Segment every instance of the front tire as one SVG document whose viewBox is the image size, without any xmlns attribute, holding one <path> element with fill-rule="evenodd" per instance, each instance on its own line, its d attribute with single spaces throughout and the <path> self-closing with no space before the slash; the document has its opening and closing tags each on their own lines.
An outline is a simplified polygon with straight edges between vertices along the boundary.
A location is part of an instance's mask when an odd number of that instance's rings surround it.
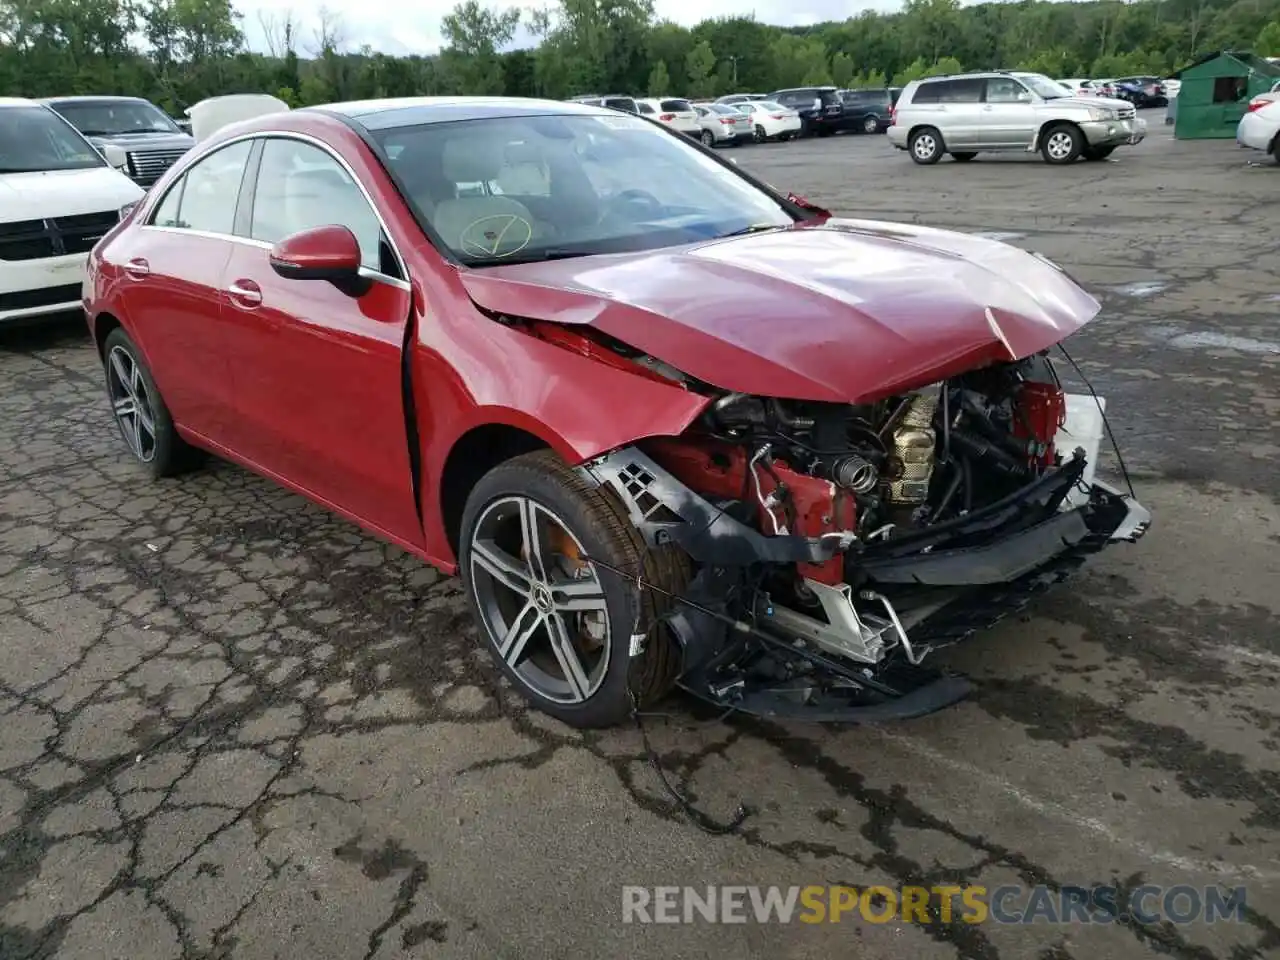
<svg viewBox="0 0 1280 960">
<path fill-rule="evenodd" d="M 191 468 L 199 459 L 198 453 L 179 436 L 165 402 L 139 350 L 123 328 L 117 327 L 108 334 L 103 345 L 104 371 L 108 396 L 114 418 L 123 440 L 135 459 L 153 479 L 175 476 Z"/>
<path fill-rule="evenodd" d="M 1055 165 L 1065 165 L 1075 162 L 1081 154 L 1085 145 L 1083 136 L 1077 128 L 1068 124 L 1059 124 L 1044 132 L 1041 147 L 1042 156 L 1047 163 Z"/>
<path fill-rule="evenodd" d="M 908 145 L 909 153 L 915 162 L 922 165 L 936 164 L 941 158 L 945 152 L 945 146 L 940 132 L 931 127 L 923 127 L 913 132 L 910 137 Z"/>
<path fill-rule="evenodd" d="M 634 577 L 637 572 L 664 590 L 680 593 L 688 583 L 688 558 L 674 546 L 649 548 L 622 508 L 608 493 L 592 486 L 551 451 L 539 451 L 509 460 L 485 475 L 470 494 L 463 514 L 459 570 L 481 635 L 502 672 L 533 706 L 578 729 L 604 727 L 624 722 L 632 711 L 632 695 L 639 707 L 654 703 L 671 689 L 680 671 L 681 647 L 658 621 L 672 601 L 652 589 L 637 590 L 635 583 L 588 559 L 595 558 Z"/>
</svg>

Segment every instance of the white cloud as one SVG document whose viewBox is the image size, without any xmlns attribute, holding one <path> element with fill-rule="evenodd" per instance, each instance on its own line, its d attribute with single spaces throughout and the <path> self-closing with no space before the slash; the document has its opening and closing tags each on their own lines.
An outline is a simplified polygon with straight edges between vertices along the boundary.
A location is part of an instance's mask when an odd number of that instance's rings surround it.
<svg viewBox="0 0 1280 960">
<path fill-rule="evenodd" d="M 366 43 L 377 51 L 395 55 L 436 52 L 441 46 L 440 21 L 451 5 L 448 0 L 431 6 L 441 12 L 406 13 L 406 9 L 390 4 L 372 4 L 358 0 L 329 0 L 327 7 L 341 23 L 341 33 L 346 49 L 355 50 Z M 840 0 L 809 0 L 801 7 L 778 0 L 764 0 L 752 9 L 730 0 L 656 0 L 657 17 L 690 26 L 712 17 L 752 14 L 761 22 L 786 26 L 843 19 L 865 9 L 893 9 L 899 6 L 898 0 L 865 0 L 854 7 Z M 318 8 L 288 0 L 239 0 L 237 7 L 244 15 L 243 26 L 250 49 L 263 51 L 267 48 L 261 21 L 263 16 L 278 21 L 290 11 L 300 28 L 299 51 L 310 56 L 320 22 Z M 498 9 L 529 6 L 516 0 L 493 0 Z"/>
</svg>

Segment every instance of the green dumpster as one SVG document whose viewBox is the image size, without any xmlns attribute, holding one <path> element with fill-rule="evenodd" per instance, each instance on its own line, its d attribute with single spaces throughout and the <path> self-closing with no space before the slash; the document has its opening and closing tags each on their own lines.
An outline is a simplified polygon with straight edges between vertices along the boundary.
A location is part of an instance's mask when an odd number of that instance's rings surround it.
<svg viewBox="0 0 1280 960">
<path fill-rule="evenodd" d="M 1173 133 L 1177 139 L 1232 138 L 1249 100 L 1255 95 L 1268 91 L 1280 76 L 1280 66 L 1246 51 L 1223 51 L 1204 56 L 1171 76 L 1181 81 Z"/>
</svg>

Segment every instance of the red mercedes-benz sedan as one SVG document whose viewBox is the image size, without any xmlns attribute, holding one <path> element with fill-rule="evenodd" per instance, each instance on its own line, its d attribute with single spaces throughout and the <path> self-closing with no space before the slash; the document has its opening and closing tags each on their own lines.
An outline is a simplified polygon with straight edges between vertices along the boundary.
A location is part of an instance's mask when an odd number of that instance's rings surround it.
<svg viewBox="0 0 1280 960">
<path fill-rule="evenodd" d="M 1141 504 L 1093 475 L 1106 424 L 1100 397 L 1065 394 L 1048 353 L 1097 314 L 1098 303 L 1048 260 L 991 240 L 919 227 L 840 219 L 801 198 L 780 193 L 700 145 L 643 118 L 574 103 L 481 98 L 368 101 L 276 113 L 226 126 L 178 161 L 92 253 L 84 300 L 115 417 L 130 452 L 156 478 L 179 472 L 210 451 L 284 484 L 463 580 L 483 638 L 510 680 L 537 706 L 576 726 L 613 724 L 677 685 L 713 703 L 759 713 L 853 720 L 919 715 L 962 697 L 966 684 L 922 665 L 927 654 L 995 621 L 1111 542 L 1138 539 L 1151 519 Z"/>
</svg>

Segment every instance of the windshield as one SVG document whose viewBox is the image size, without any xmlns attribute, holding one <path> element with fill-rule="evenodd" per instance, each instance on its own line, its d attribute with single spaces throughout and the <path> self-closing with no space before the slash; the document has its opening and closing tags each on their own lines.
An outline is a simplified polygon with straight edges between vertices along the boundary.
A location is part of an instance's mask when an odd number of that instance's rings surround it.
<svg viewBox="0 0 1280 960">
<path fill-rule="evenodd" d="M 619 114 L 604 116 L 548 116 L 481 119 L 375 131 L 408 198 L 455 257 L 476 266 L 653 249 L 696 242 L 750 230 L 789 226 L 795 219 L 780 202 L 686 140 L 640 118 Z"/>
<path fill-rule="evenodd" d="M 83 169 L 104 166 L 105 161 L 84 138 L 50 110 L 40 105 L 0 108 L 0 174 Z"/>
<path fill-rule="evenodd" d="M 1073 96 L 1073 92 L 1062 84 L 1041 74 L 1016 74 L 1017 79 L 1042 98 L 1049 100 Z"/>
<path fill-rule="evenodd" d="M 156 107 L 147 101 L 114 101 L 64 102 L 56 105 L 56 110 L 86 136 L 110 136 L 151 133 L 176 133 L 181 131 L 172 120 Z"/>
</svg>

